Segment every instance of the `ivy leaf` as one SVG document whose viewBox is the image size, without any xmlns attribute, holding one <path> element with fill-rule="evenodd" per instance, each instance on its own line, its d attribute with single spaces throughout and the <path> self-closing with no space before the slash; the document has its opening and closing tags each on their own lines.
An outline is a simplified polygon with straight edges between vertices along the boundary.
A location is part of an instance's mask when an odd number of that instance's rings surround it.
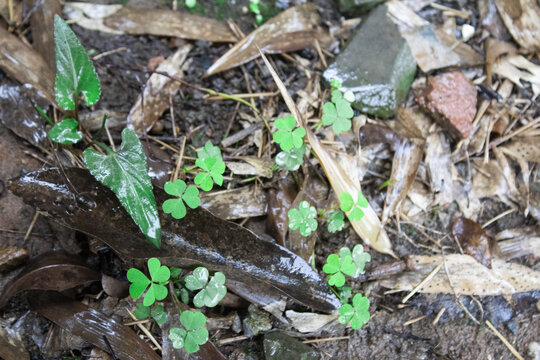
<svg viewBox="0 0 540 360">
<path fill-rule="evenodd" d="M 301 201 L 298 209 L 294 208 L 290 209 L 288 213 L 289 221 L 289 229 L 294 230 L 300 229 L 300 234 L 303 236 L 309 236 L 312 232 L 316 230 L 318 225 L 315 218 L 317 214 L 316 208 L 312 206 L 306 201 Z"/>
<path fill-rule="evenodd" d="M 49 131 L 48 134 L 51 139 L 56 142 L 65 145 L 70 145 L 75 144 L 83 138 L 82 132 L 77 130 L 78 123 L 75 119 L 71 118 L 66 118 L 59 123 L 54 125 Z"/>
<path fill-rule="evenodd" d="M 184 338 L 184 345 L 186 352 L 191 353 L 197 352 L 199 350 L 199 346 L 207 342 L 209 334 L 207 329 L 203 328 L 206 322 L 206 318 L 203 313 L 197 312 L 187 311 L 183 311 L 180 316 L 180 321 L 186 330 L 186 334 Z"/>
<path fill-rule="evenodd" d="M 151 243 L 160 249 L 161 239 L 161 227 L 151 181 L 148 172 L 146 157 L 139 140 L 134 131 L 126 128 L 122 132 L 122 143 L 119 152 L 114 152 L 108 149 L 108 154 L 104 155 L 94 150 L 89 148 L 84 151 L 84 161 L 91 174 L 100 182 L 114 192 L 123 206 Z"/>
<path fill-rule="evenodd" d="M 184 181 L 178 179 L 174 182 L 167 182 L 164 187 L 165 192 L 170 195 L 179 197 L 177 198 L 169 199 L 164 202 L 162 206 L 164 212 L 171 215 L 176 219 L 182 219 L 187 213 L 184 201 L 190 208 L 195 209 L 200 205 L 199 191 L 194 185 L 187 186 Z"/>
<path fill-rule="evenodd" d="M 200 159 L 200 158 L 196 160 L 196 165 L 204 171 L 200 173 L 196 176 L 194 180 L 195 184 L 200 185 L 201 189 L 205 191 L 210 191 L 213 187 L 214 182 L 218 185 L 222 186 L 223 182 L 223 174 L 225 170 L 225 163 L 221 160 L 215 157 L 208 157 L 210 158 Z"/>
<path fill-rule="evenodd" d="M 67 110 L 73 110 L 75 107 L 76 99 L 82 94 L 86 104 L 89 106 L 93 105 L 99 100 L 100 94 L 100 85 L 99 80 L 93 65 L 81 44 L 73 32 L 60 16 L 55 15 L 54 22 L 54 34 L 56 54 L 56 67 L 57 69 L 54 88 L 55 88 L 55 97 L 59 106 Z"/>
<path fill-rule="evenodd" d="M 346 324 L 350 322 L 353 329 L 356 330 L 360 329 L 361 327 L 369 321 L 370 315 L 368 310 L 370 305 L 369 299 L 365 297 L 361 294 L 356 294 L 353 298 L 353 302 L 352 306 L 349 304 L 345 304 L 340 307 L 339 312 L 338 321 L 342 324 Z"/>
<path fill-rule="evenodd" d="M 209 276 L 209 270 L 205 267 L 196 267 L 191 275 L 186 276 L 185 280 L 185 284 L 188 289 L 193 291 L 194 290 L 198 290 L 203 288 L 206 284 L 208 280 Z"/>
<path fill-rule="evenodd" d="M 212 307 L 216 306 L 224 297 L 227 291 L 226 287 L 224 286 L 226 278 L 224 274 L 220 272 L 216 272 L 205 287 L 194 297 L 193 302 L 195 306 L 199 308 L 203 306 Z"/>
<path fill-rule="evenodd" d="M 145 306 L 141 303 L 137 303 L 136 305 L 137 307 L 138 308 L 133 311 L 133 314 L 136 318 L 140 320 L 148 318 L 148 317 L 150 314 L 150 307 Z"/>
<path fill-rule="evenodd" d="M 306 151 L 306 147 L 303 145 L 298 148 L 294 148 L 288 151 L 282 151 L 276 156 L 275 160 L 277 165 L 285 167 L 288 171 L 296 171 L 302 165 L 304 161 L 303 157 Z"/>
<path fill-rule="evenodd" d="M 222 156 L 221 151 L 219 147 L 215 146 L 209 141 L 207 141 L 204 146 L 204 147 L 197 151 L 197 157 L 201 159 L 205 159 L 207 158 L 214 157 L 220 160 L 222 160 Z"/>
<path fill-rule="evenodd" d="M 344 213 L 338 210 L 330 213 L 329 217 L 327 221 L 328 225 L 328 230 L 330 233 L 334 233 L 342 230 L 344 226 Z"/>
<path fill-rule="evenodd" d="M 273 138 L 276 143 L 280 144 L 281 149 L 284 151 L 289 151 L 293 148 L 300 148 L 303 144 L 303 139 L 306 133 L 304 127 L 299 127 L 295 129 L 296 121 L 294 117 L 289 115 L 284 118 L 280 118 L 276 120 L 274 124 L 278 130 L 273 134 Z"/>
</svg>

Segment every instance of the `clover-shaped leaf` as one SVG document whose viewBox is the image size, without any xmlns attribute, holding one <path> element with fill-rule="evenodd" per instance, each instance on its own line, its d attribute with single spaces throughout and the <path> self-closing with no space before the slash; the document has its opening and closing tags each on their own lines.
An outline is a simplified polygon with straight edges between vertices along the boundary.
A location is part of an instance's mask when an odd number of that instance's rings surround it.
<svg viewBox="0 0 540 360">
<path fill-rule="evenodd" d="M 280 144 L 281 149 L 284 151 L 288 151 L 293 148 L 300 148 L 303 144 L 303 139 L 306 133 L 305 129 L 303 127 L 299 127 L 295 129 L 296 121 L 294 117 L 289 115 L 284 118 L 280 118 L 276 120 L 274 124 L 278 130 L 273 134 L 273 138 L 276 143 Z"/>
<path fill-rule="evenodd" d="M 298 148 L 294 148 L 288 151 L 282 151 L 276 155 L 275 162 L 280 166 L 284 167 L 290 171 L 296 171 L 302 165 L 304 160 L 303 157 L 306 151 L 306 147 L 303 145 Z"/>
<path fill-rule="evenodd" d="M 349 276 L 353 275 L 356 269 L 352 261 L 352 257 L 350 255 L 341 257 L 336 254 L 332 254 L 327 257 L 327 263 L 323 267 L 324 272 L 330 275 L 328 282 L 329 285 L 339 287 L 343 286 L 345 283 L 345 278 L 344 274 L 349 275 Z"/>
<path fill-rule="evenodd" d="M 171 215 L 176 219 L 182 219 L 187 213 L 185 203 L 191 208 L 194 209 L 200 205 L 199 191 L 194 185 L 187 186 L 185 182 L 179 179 L 174 182 L 167 182 L 164 187 L 165 192 L 170 195 L 179 197 L 177 198 L 169 199 L 164 202 L 162 206 L 164 212 Z"/>
<path fill-rule="evenodd" d="M 345 304 L 340 307 L 338 321 L 342 324 L 346 324 L 350 322 L 353 329 L 356 330 L 360 329 L 361 327 L 369 321 L 370 315 L 368 310 L 370 305 L 369 299 L 360 294 L 356 294 L 353 298 L 353 302 L 352 306 L 349 304 Z"/>
<path fill-rule="evenodd" d="M 197 157 L 200 159 L 204 159 L 212 157 L 214 157 L 217 159 L 222 160 L 222 156 L 220 148 L 214 145 L 209 141 L 207 141 L 204 146 L 204 147 L 197 151 Z"/>
<path fill-rule="evenodd" d="M 146 306 L 145 306 L 141 303 L 137 303 L 136 305 L 137 307 L 138 308 L 133 311 L 133 314 L 136 318 L 140 320 L 148 318 L 148 317 L 150 314 L 150 307 Z"/>
<path fill-rule="evenodd" d="M 340 87 L 341 87 L 341 82 L 337 79 L 333 79 L 332 81 L 331 79 L 330 86 L 335 89 L 336 89 Z"/>
<path fill-rule="evenodd" d="M 349 102 L 343 98 L 339 98 L 334 102 L 328 102 L 323 105 L 323 112 L 322 121 L 324 125 L 332 125 L 332 128 L 335 134 L 339 134 L 346 131 L 350 130 L 352 123 L 350 119 L 353 117 L 354 113 Z"/>
<path fill-rule="evenodd" d="M 207 268 L 203 267 L 196 267 L 191 275 L 186 276 L 185 280 L 185 284 L 188 289 L 193 291 L 194 290 L 198 290 L 203 288 L 206 284 L 209 276 L 209 272 Z"/>
<path fill-rule="evenodd" d="M 194 297 L 193 302 L 196 307 L 203 307 L 201 306 L 214 307 L 225 297 L 227 290 L 224 284 L 226 279 L 224 274 L 220 272 L 216 272 L 205 287 Z"/>
<path fill-rule="evenodd" d="M 343 100 L 344 98 L 343 93 L 337 89 L 336 89 L 332 91 L 331 96 L 331 102 L 335 103 L 339 100 Z"/>
<path fill-rule="evenodd" d="M 328 230 L 330 233 L 334 233 L 343 229 L 345 223 L 344 222 L 344 215 L 342 211 L 336 210 L 338 211 L 332 211 L 329 216 L 327 221 L 328 225 Z"/>
<path fill-rule="evenodd" d="M 183 340 L 183 344 L 187 353 L 192 353 L 199 351 L 199 346 L 207 342 L 209 334 L 207 329 L 203 328 L 206 322 L 206 318 L 203 313 L 197 312 L 187 311 L 183 311 L 180 316 L 180 321 L 185 328 L 186 332 Z"/>
<path fill-rule="evenodd" d="M 339 252 L 339 257 L 342 258 L 349 256 L 352 258 L 352 261 L 355 268 L 354 273 L 350 276 L 357 277 L 365 272 L 364 268 L 366 263 L 371 260 L 370 254 L 364 252 L 362 245 L 358 244 L 353 248 L 352 254 L 350 249 L 346 247 L 342 247 Z"/>
<path fill-rule="evenodd" d="M 223 174 L 225 170 L 225 163 L 221 160 L 214 156 L 208 158 L 196 160 L 196 165 L 204 171 L 200 173 L 194 178 L 194 182 L 201 187 L 204 191 L 210 191 L 213 187 L 214 182 L 218 185 L 222 186 L 223 182 Z"/>
<path fill-rule="evenodd" d="M 349 286 L 344 286 L 340 288 L 339 289 L 339 296 L 342 303 L 346 303 L 351 299 L 352 295 L 352 288 Z"/>
<path fill-rule="evenodd" d="M 170 328 L 168 338 L 171 340 L 172 344 L 175 349 L 182 349 L 184 346 L 185 339 L 187 332 L 185 329 L 177 328 Z"/>
<path fill-rule="evenodd" d="M 340 209 L 345 212 L 349 212 L 348 216 L 351 221 L 360 220 L 364 215 L 364 211 L 360 208 L 366 208 L 370 205 L 367 200 L 359 190 L 356 203 L 350 193 L 345 192 L 340 195 Z"/>
<path fill-rule="evenodd" d="M 71 118 L 67 118 L 56 124 L 49 130 L 48 134 L 51 139 L 56 142 L 65 145 L 71 145 L 76 143 L 82 139 L 82 132 L 77 130 L 78 123 L 75 119 Z"/>
<path fill-rule="evenodd" d="M 148 266 L 151 280 L 148 279 L 145 274 L 135 268 L 128 269 L 127 276 L 128 280 L 132 283 L 129 289 L 130 295 L 135 299 L 140 297 L 148 287 L 148 289 L 143 301 L 143 306 L 150 306 L 157 300 L 163 300 L 167 295 L 167 289 L 165 285 L 168 281 L 170 277 L 170 269 L 166 266 L 162 266 L 158 258 L 150 258 L 148 261 Z"/>
<path fill-rule="evenodd" d="M 306 201 L 301 201 L 298 209 L 294 208 L 290 209 L 288 213 L 289 223 L 289 229 L 294 230 L 300 229 L 300 234 L 303 236 L 309 236 L 312 232 L 316 230 L 318 225 L 315 218 L 317 214 L 316 208 L 312 206 Z"/>
</svg>

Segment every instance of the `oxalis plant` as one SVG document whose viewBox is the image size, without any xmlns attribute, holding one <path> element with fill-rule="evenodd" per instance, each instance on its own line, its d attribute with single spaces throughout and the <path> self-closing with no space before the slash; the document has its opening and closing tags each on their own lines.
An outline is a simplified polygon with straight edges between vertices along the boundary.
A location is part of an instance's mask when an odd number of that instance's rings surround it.
<svg viewBox="0 0 540 360">
<path fill-rule="evenodd" d="M 214 307 L 226 296 L 225 275 L 217 271 L 212 277 L 206 267 L 197 267 L 189 274 L 183 276 L 184 270 L 174 267 L 170 268 L 161 264 L 158 258 L 149 258 L 148 263 L 149 277 L 137 268 L 130 268 L 127 273 L 128 279 L 131 283 L 129 291 L 132 298 L 138 299 L 143 295 L 143 303 L 137 303 L 137 308 L 133 313 L 136 318 L 141 319 L 152 317 L 158 325 L 163 325 L 168 319 L 168 315 L 164 308 L 163 304 L 158 302 L 165 299 L 168 295 L 168 286 L 171 282 L 175 294 L 170 294 L 177 303 L 179 299 L 187 305 L 192 300 L 194 307 Z M 177 306 L 181 328 L 174 327 L 169 330 L 168 336 L 174 348 L 178 349 L 185 348 L 186 352 L 191 353 L 197 352 L 200 346 L 208 341 L 209 333 L 205 326 L 207 320 L 205 315 L 199 311 L 183 310 Z"/>
<path fill-rule="evenodd" d="M 370 319 L 369 308 L 369 299 L 358 293 L 353 296 L 351 286 L 345 286 L 347 276 L 355 278 L 364 273 L 365 263 L 371 259 L 369 253 L 364 252 L 363 245 L 357 244 L 352 251 L 346 247 L 341 248 L 338 254 L 329 255 L 322 271 L 328 275 L 327 280 L 332 289 L 342 302 L 339 312 L 338 321 L 343 324 L 349 324 L 355 330 L 360 329 Z M 351 221 L 361 220 L 364 215 L 364 211 L 369 205 L 364 195 L 360 191 L 356 194 L 342 193 L 339 198 L 339 208 L 318 210 L 307 201 L 301 201 L 296 208 L 290 209 L 288 213 L 290 231 L 298 231 L 303 236 L 310 236 L 318 227 L 318 221 L 326 221 L 328 232 L 335 233 L 342 230 L 345 225 L 345 212 Z M 304 156 L 307 150 L 304 144 L 305 128 L 297 127 L 296 119 L 292 116 L 286 116 L 275 120 L 274 125 L 277 130 L 273 134 L 274 143 L 279 144 L 282 151 L 277 154 L 275 160 L 277 165 L 285 168 L 290 171 L 296 171 L 304 163 Z M 339 89 L 340 85 L 335 79 L 331 84 L 332 88 L 331 99 L 322 106 L 323 114 L 320 123 L 315 127 L 331 126 L 334 133 L 338 134 L 350 130 L 354 113 L 351 106 L 354 96 L 351 92 L 342 93 Z M 352 297 L 352 306 L 349 302 Z"/>
</svg>

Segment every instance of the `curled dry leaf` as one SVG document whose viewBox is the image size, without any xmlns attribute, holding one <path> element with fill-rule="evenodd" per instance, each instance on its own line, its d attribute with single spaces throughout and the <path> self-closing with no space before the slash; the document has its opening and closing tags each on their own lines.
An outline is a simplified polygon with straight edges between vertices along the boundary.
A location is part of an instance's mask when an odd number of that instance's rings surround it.
<svg viewBox="0 0 540 360">
<path fill-rule="evenodd" d="M 127 127 L 132 129 L 141 134 L 149 131 L 165 110 L 169 108 L 169 96 L 174 94 L 178 91 L 180 84 L 172 78 L 162 75 L 156 74 L 152 74 L 148 80 L 142 94 L 138 96 L 137 100 L 131 109 L 127 119 Z M 192 46 L 190 44 L 186 44 L 165 60 L 159 65 L 156 71 L 168 74 L 173 77 L 181 78 L 183 72 L 182 67 Z"/>
<path fill-rule="evenodd" d="M 41 55 L 25 44 L 19 39 L 1 26 L 0 27 L 0 69 L 6 73 L 7 75 L 23 84 L 27 84 L 42 92 L 45 97 L 52 103 L 54 103 L 53 83 L 54 79 L 54 74 L 42 57 Z"/>
<path fill-rule="evenodd" d="M 481 296 L 498 295 L 511 295 L 516 293 L 540 290 L 540 272 L 516 263 L 508 263 L 503 260 L 495 258 L 492 259 L 492 269 L 487 268 L 468 255 L 452 254 L 444 256 L 439 255 L 427 256 L 411 256 L 408 260 L 408 268 L 413 270 L 388 279 L 381 280 L 380 284 L 387 288 L 403 291 L 410 291 L 426 277 L 435 267 L 444 262 L 446 263 L 430 282 L 418 291 L 425 293 L 442 293 L 464 295 L 477 295 Z M 444 268 L 446 267 L 450 276 L 451 284 Z"/>
<path fill-rule="evenodd" d="M 201 206 L 219 218 L 228 220 L 252 217 L 262 216 L 266 214 L 266 208 L 267 198 L 266 194 L 261 187 L 251 186 L 244 186 L 244 187 L 228 190 L 213 192 L 205 192 L 201 193 Z"/>
<path fill-rule="evenodd" d="M 183 12 L 164 9 L 126 7 L 119 5 L 101 5 L 77 2 L 71 2 L 66 4 L 65 10 L 70 20 L 74 20 L 77 24 L 87 29 L 116 34 L 145 35 L 145 34 L 215 42 L 232 42 L 236 39 L 228 26 L 224 22 Z"/>
<path fill-rule="evenodd" d="M 382 224 L 388 223 L 390 217 L 398 211 L 401 203 L 406 196 L 413 183 L 419 166 L 423 156 L 425 142 L 420 139 L 408 139 L 404 138 L 396 145 L 392 166 L 392 170 L 390 179 L 394 180 L 389 184 L 385 201 L 382 217 Z"/>
<path fill-rule="evenodd" d="M 0 326 L 0 358 L 7 360 L 30 360 L 30 355 L 26 349 L 21 337 L 19 333 L 11 329 Z"/>
<path fill-rule="evenodd" d="M 457 240 L 465 253 L 475 258 L 478 262 L 491 269 L 492 257 L 492 242 L 478 223 L 472 220 L 462 217 L 458 217 L 453 221 L 452 228 L 452 234 Z"/>
<path fill-rule="evenodd" d="M 304 116 L 299 111 L 283 83 L 261 50 L 260 54 L 275 81 L 286 104 L 300 126 L 303 126 L 306 130 L 306 135 L 309 142 L 327 176 L 328 179 L 338 199 L 344 191 L 353 194 L 357 194 L 361 191 L 359 184 L 355 184 L 350 178 L 348 174 L 328 151 L 324 147 L 310 129 Z M 390 240 L 377 215 L 369 204 L 367 208 L 363 209 L 364 213 L 364 217 L 360 220 L 355 220 L 351 221 L 351 225 L 363 241 L 377 251 L 396 257 L 393 251 Z"/>
<path fill-rule="evenodd" d="M 230 279 L 244 282 L 249 285 L 263 283 L 273 292 L 278 291 L 305 305 L 321 311 L 330 311 L 339 306 L 340 302 L 320 277 L 307 263 L 290 251 L 275 244 L 262 240 L 250 231 L 236 224 L 218 218 L 202 208 L 191 209 L 180 223 L 171 217 L 160 212 L 162 249 L 157 249 L 148 241 L 111 191 L 95 180 L 86 169 L 67 168 L 61 173 L 56 168 L 29 173 L 10 182 L 9 189 L 25 201 L 45 210 L 57 220 L 67 226 L 98 238 L 107 244 L 125 258 L 140 258 L 157 257 L 165 265 L 179 267 L 201 265 L 213 271 L 221 271 Z M 155 188 L 156 202 L 161 203 L 169 197 L 162 190 Z M 68 181 L 61 174 L 67 175 Z"/>
<path fill-rule="evenodd" d="M 74 287 L 91 281 L 95 281 L 101 278 L 99 274 L 83 264 L 82 260 L 75 256 L 64 251 L 56 251 L 41 255 L 32 260 L 23 270 L 20 274 L 7 284 L 0 298 L 0 308 L 4 306 L 10 298 L 22 291 L 29 290 L 54 290 L 59 291 L 69 289 Z"/>
<path fill-rule="evenodd" d="M 236 44 L 211 66 L 207 71 L 205 76 L 209 76 L 228 69 L 238 66 L 258 57 L 259 53 L 258 46 L 263 53 L 270 54 L 295 51 L 314 45 L 316 39 L 323 45 L 329 41 L 328 33 L 320 26 L 320 17 L 317 12 L 317 5 L 308 3 L 290 8 L 271 19 Z"/>
<path fill-rule="evenodd" d="M 135 360 L 143 359 L 154 360 L 162 359 L 150 348 L 148 344 L 141 339 L 128 327 L 114 320 L 113 318 L 88 307 L 80 302 L 68 298 L 56 292 L 51 292 L 39 291 L 28 298 L 32 309 L 36 311 L 57 325 L 105 351 L 109 351 L 108 345 L 104 339 L 105 336 L 118 359 Z"/>
<path fill-rule="evenodd" d="M 259 158 L 255 156 L 243 156 L 237 158 L 244 162 L 237 162 L 227 161 L 226 164 L 229 169 L 235 174 L 240 175 L 251 175 L 260 176 L 268 178 L 272 178 L 272 167 L 274 166 L 275 162 L 272 158 L 266 157 Z"/>
</svg>

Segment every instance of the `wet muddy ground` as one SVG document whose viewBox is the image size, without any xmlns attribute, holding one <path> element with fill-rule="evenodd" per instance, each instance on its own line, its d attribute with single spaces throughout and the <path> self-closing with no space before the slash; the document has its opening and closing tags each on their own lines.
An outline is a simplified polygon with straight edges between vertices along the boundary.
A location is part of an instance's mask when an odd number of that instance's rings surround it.
<svg viewBox="0 0 540 360">
<path fill-rule="evenodd" d="M 323 359 L 514 359 L 507 347 L 487 329 L 484 320 L 490 320 L 517 349 L 520 354 L 527 354 L 531 342 L 540 342 L 540 291 L 508 296 L 473 297 L 438 294 L 417 294 L 405 305 L 400 304 L 405 292 L 389 293 L 376 282 L 353 282 L 353 287 L 370 298 L 372 318 L 360 331 L 345 329 L 321 334 L 321 338 L 348 336 L 348 339 L 316 342 L 309 345 L 319 350 Z M 127 49 L 101 58 L 95 64 L 102 86 L 102 97 L 96 109 L 128 112 L 149 77 L 145 70 L 149 60 L 157 56 L 167 57 L 173 52 L 168 39 L 151 36 L 110 35 L 88 30 L 73 24 L 73 29 L 87 50 L 91 49 L 100 54 L 123 47 Z M 37 154 L 0 124 L 0 169 L 1 175 L 0 194 L 3 198 L 0 216 L 2 244 L 21 246 L 23 237 L 36 212 L 4 189 L 7 179 L 44 166 Z M 237 104 L 232 101 L 211 101 L 203 98 L 204 93 L 184 86 L 172 99 L 175 120 L 180 134 L 187 134 L 187 142 L 195 148 L 210 140 L 217 145 L 225 136 L 242 130 L 242 124 L 230 120 L 237 112 Z M 248 73 L 250 92 L 273 92 L 278 89 L 261 60 L 252 61 L 239 68 L 201 79 L 205 71 L 228 49 L 228 45 L 212 44 L 202 41 L 193 41 L 194 48 L 189 55 L 190 65 L 183 80 L 223 93 L 235 94 L 248 92 L 244 75 Z M 93 268 L 113 277 L 121 278 L 131 264 L 124 262 L 109 249 L 80 234 L 64 230 L 43 216 L 39 216 L 31 234 L 24 242 L 31 256 L 66 246 L 79 247 Z M 427 239 L 411 224 L 401 224 L 400 229 L 405 235 L 400 234 L 393 220 L 389 226 L 389 236 L 399 257 L 410 254 L 428 254 L 443 247 L 446 253 L 460 252 L 455 240 L 450 236 L 451 222 L 458 212 L 457 206 L 453 203 L 449 207 L 432 209 L 427 215 L 422 226 L 431 231 L 432 239 Z M 24 294 L 13 298 L 1 312 L 0 323 L 12 325 L 20 323 L 24 341 L 34 360 L 48 358 L 38 350 L 50 325 L 48 321 L 29 310 Z M 334 236 L 325 230 L 319 232 L 315 248 L 317 268 L 321 268 L 325 258 L 343 246 L 353 246 L 360 241 L 355 232 L 349 227 Z M 392 163 L 380 161 L 369 169 L 380 176 L 365 175 L 363 192 L 380 210 L 384 204 L 384 192 L 377 189 L 390 174 Z M 277 54 L 272 58 L 282 79 L 287 79 L 287 88 L 292 95 L 304 89 L 308 80 L 299 67 Z M 237 354 L 239 348 L 245 355 L 244 359 L 262 359 L 262 335 L 252 339 L 235 342 L 220 348 L 226 355 Z M 520 212 L 514 212 L 488 226 L 486 230 L 492 235 L 507 229 L 536 225 L 536 221 Z M 483 211 L 477 222 L 483 223 L 509 208 L 495 199 L 483 199 Z M 278 97 L 256 100 L 257 107 L 276 106 L 275 114 L 288 111 Z M 164 138 L 171 137 L 171 115 L 167 109 L 160 121 L 164 129 L 150 135 Z M 320 8 L 333 9 L 325 14 L 326 21 L 334 21 L 340 16 L 330 1 L 319 1 Z M 532 255 L 511 260 L 539 270 L 540 262 Z M 375 265 L 393 261 L 390 257 L 373 252 L 368 270 Z M 88 358 L 89 352 L 88 348 L 65 353 L 58 358 Z M 317 60 L 316 50 L 307 49 L 298 53 L 306 60 Z M 255 218 L 247 222 L 246 227 L 260 230 L 263 219 Z M 247 32 L 251 26 L 244 15 L 238 24 Z M 242 155 L 256 154 L 256 147 L 247 146 Z M 442 308 L 447 309 L 434 326 L 433 321 Z M 218 338 L 236 336 L 233 332 L 223 331 Z M 100 289 L 94 286 L 80 293 L 91 294 Z M 0 71 L 0 84 L 11 81 Z M 186 155 L 194 155 L 194 149 L 187 148 Z M 274 319 L 274 326 L 279 328 L 284 326 Z M 1 284 L 6 283 L 11 276 L 2 278 Z M 96 248 L 100 250 L 98 256 L 92 253 Z M 320 73 L 320 69 L 312 68 L 313 72 Z M 471 317 L 480 320 L 475 324 Z"/>
</svg>

